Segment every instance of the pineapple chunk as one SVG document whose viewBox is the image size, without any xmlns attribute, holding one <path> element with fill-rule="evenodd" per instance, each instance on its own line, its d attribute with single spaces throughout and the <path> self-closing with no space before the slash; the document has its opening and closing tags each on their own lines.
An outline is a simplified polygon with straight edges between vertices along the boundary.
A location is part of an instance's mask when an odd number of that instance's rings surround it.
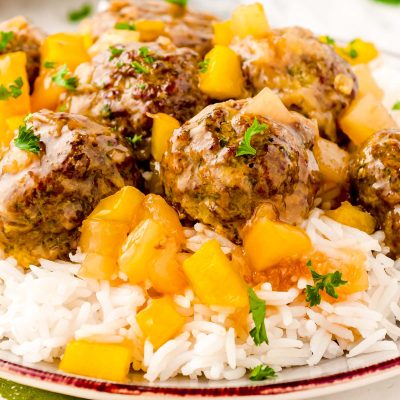
<svg viewBox="0 0 400 400">
<path fill-rule="evenodd" d="M 270 27 L 262 4 L 258 3 L 246 5 L 239 5 L 234 11 L 232 17 L 232 29 L 235 35 L 239 36 L 241 38 L 248 36 L 252 36 L 256 38 L 260 38 L 264 37 L 269 33 Z"/>
<path fill-rule="evenodd" d="M 245 228 L 243 232 L 243 246 L 252 268 L 257 271 L 264 271 L 273 266 L 286 257 L 301 255 L 311 251 L 312 247 L 311 241 L 304 230 L 300 228 L 278 221 L 273 221 L 262 213 L 257 212 L 254 217 Z"/>
<path fill-rule="evenodd" d="M 137 314 L 136 320 L 144 335 L 153 345 L 157 349 L 169 340 L 176 336 L 183 327 L 185 323 L 185 318 L 180 314 L 178 312 L 174 303 L 171 298 L 167 297 L 156 299 L 152 299 L 151 304 Z"/>
<path fill-rule="evenodd" d="M 212 98 L 219 100 L 235 99 L 243 96 L 244 90 L 244 81 L 239 57 L 233 50 L 226 46 L 216 45 L 205 57 L 200 73 L 200 90 Z"/>
<path fill-rule="evenodd" d="M 365 64 L 370 62 L 378 57 L 379 53 L 374 44 L 370 42 L 367 42 L 361 39 L 357 38 L 349 43 L 344 47 L 337 47 L 336 51 L 337 51 L 340 56 L 353 65 L 360 64 Z"/>
<path fill-rule="evenodd" d="M 344 132 L 356 145 L 360 145 L 372 135 L 381 130 L 393 128 L 397 125 L 384 106 L 371 94 L 367 94 L 366 96 L 356 98 L 339 120 L 339 125 Z"/>
<path fill-rule="evenodd" d="M 117 261 L 115 257 L 104 256 L 99 254 L 93 253 L 87 253 L 81 267 L 79 271 L 79 276 L 83 278 L 102 280 L 111 280 L 115 279 L 118 271 L 118 266 Z"/>
<path fill-rule="evenodd" d="M 232 23 L 231 19 L 226 21 L 216 22 L 213 23 L 213 29 L 214 33 L 213 40 L 213 44 L 216 45 L 229 46 L 233 39 L 234 35 L 232 28 Z"/>
<path fill-rule="evenodd" d="M 248 296 L 245 282 L 235 269 L 231 262 L 222 251 L 218 241 L 212 240 L 205 243 L 196 253 L 185 260 L 183 264 L 184 271 L 193 288 L 194 292 L 201 302 L 208 305 L 212 305 L 241 308 L 248 306 Z"/>
<path fill-rule="evenodd" d="M 135 20 L 135 24 L 137 32 L 139 32 L 140 36 L 140 41 L 145 42 L 151 41 L 155 41 L 159 36 L 166 35 L 165 30 L 166 27 L 164 22 L 160 20 Z"/>
<path fill-rule="evenodd" d="M 114 29 L 110 29 L 102 34 L 95 44 L 88 49 L 88 53 L 92 58 L 98 54 L 109 49 L 111 45 L 112 46 L 128 44 L 132 42 L 137 42 L 140 40 L 140 36 L 139 32 L 135 31 Z"/>
<path fill-rule="evenodd" d="M 358 97 L 362 97 L 368 94 L 372 94 L 375 97 L 380 101 L 382 101 L 384 96 L 384 91 L 380 88 L 375 80 L 369 67 L 367 64 L 360 64 L 353 67 L 353 69 L 357 77 L 359 86 Z"/>
<path fill-rule="evenodd" d="M 131 186 L 126 186 L 116 193 L 100 201 L 94 211 L 89 215 L 88 219 L 95 220 L 103 220 L 114 221 L 128 224 L 131 226 L 137 222 L 137 216 L 142 206 L 142 203 L 145 198 L 145 195 L 137 189 Z"/>
<path fill-rule="evenodd" d="M 326 215 L 330 218 L 342 224 L 358 229 L 367 233 L 371 234 L 375 231 L 376 223 L 375 219 L 367 212 L 363 211 L 358 207 L 354 206 L 347 201 L 342 203 L 340 207 L 335 210 L 326 211 Z"/>
<path fill-rule="evenodd" d="M 133 284 L 138 284 L 143 282 L 147 279 L 149 266 L 151 263 L 159 257 L 162 249 L 161 245 L 166 239 L 166 234 L 162 225 L 150 219 L 148 219 L 141 222 L 130 234 L 122 247 L 122 253 L 119 259 L 119 267 L 121 271 L 127 275 L 130 283 Z"/>
<path fill-rule="evenodd" d="M 65 372 L 78 375 L 88 376 L 93 378 L 120 382 L 126 380 L 129 370 L 132 357 L 132 344 L 128 341 L 120 343 L 99 343 L 82 340 L 74 340 L 68 344 L 61 362 L 58 368 Z"/>
<path fill-rule="evenodd" d="M 314 154 L 321 173 L 325 180 L 339 184 L 343 184 L 347 182 L 348 178 L 349 155 L 348 152 L 342 149 L 336 144 L 328 140 L 322 138 L 318 138 L 314 147 Z"/>
<path fill-rule="evenodd" d="M 174 131 L 174 130 L 179 128 L 180 126 L 179 122 L 171 116 L 163 113 L 160 113 L 153 115 L 153 123 L 152 132 L 151 151 L 152 155 L 156 162 L 160 162 L 162 158 L 168 147 L 168 142 Z"/>
</svg>

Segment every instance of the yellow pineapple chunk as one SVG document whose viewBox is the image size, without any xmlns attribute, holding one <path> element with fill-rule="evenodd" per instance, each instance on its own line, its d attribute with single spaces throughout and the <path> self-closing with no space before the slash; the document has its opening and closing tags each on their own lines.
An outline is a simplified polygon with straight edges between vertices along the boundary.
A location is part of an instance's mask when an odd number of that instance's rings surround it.
<svg viewBox="0 0 400 400">
<path fill-rule="evenodd" d="M 239 5 L 234 11 L 232 17 L 232 29 L 235 35 L 239 36 L 241 38 L 248 36 L 252 36 L 256 38 L 261 38 L 266 36 L 270 30 L 270 27 L 262 4 L 258 3 L 254 3 L 247 5 Z"/>
</svg>

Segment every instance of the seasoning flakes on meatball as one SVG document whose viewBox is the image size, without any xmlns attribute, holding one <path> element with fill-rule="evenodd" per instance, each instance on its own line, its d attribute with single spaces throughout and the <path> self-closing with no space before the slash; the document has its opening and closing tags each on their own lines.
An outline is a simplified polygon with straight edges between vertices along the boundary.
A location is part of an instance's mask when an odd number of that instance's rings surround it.
<svg viewBox="0 0 400 400">
<path fill-rule="evenodd" d="M 139 177 L 130 148 L 123 137 L 107 128 L 97 124 L 82 116 L 45 111 L 33 114 L 14 142 L 0 164 L 0 243 L 6 254 L 14 256 L 23 266 L 36 261 L 40 258 L 53 259 L 67 259 L 70 252 L 76 249 L 79 237 L 79 227 L 101 199 L 114 193 L 126 185 L 137 185 Z"/>
<path fill-rule="evenodd" d="M 149 144 L 152 121 L 151 114 L 162 113 L 170 114 L 182 123 L 191 118 L 208 104 L 208 98 L 198 89 L 198 63 L 200 59 L 195 51 L 185 48 L 177 48 L 166 39 L 158 42 L 145 45 L 141 43 L 134 43 L 124 46 L 109 47 L 110 49 L 97 55 L 91 62 L 80 65 L 75 72 L 80 84 L 75 92 L 69 92 L 66 102 L 66 107 L 70 112 L 85 115 L 113 128 L 127 137 L 135 137 L 139 139 L 135 141 L 135 154 L 138 159 L 143 160 L 149 159 Z"/>
<path fill-rule="evenodd" d="M 386 235 L 386 242 L 391 248 L 394 255 L 400 256 L 400 243 L 399 239 L 400 225 L 400 129 L 392 129 L 379 132 L 374 135 L 362 145 L 352 159 L 350 166 L 350 173 L 353 189 L 358 200 L 361 204 L 377 218 Z"/>
<path fill-rule="evenodd" d="M 267 86 L 278 93 L 284 103 L 289 109 L 300 112 L 307 117 L 317 120 L 321 134 L 334 141 L 338 141 L 337 128 L 337 121 L 339 116 L 350 104 L 357 92 L 357 80 L 348 63 L 336 54 L 332 46 L 322 43 L 308 30 L 297 27 L 272 30 L 265 38 L 257 39 L 250 37 L 234 41 L 232 47 L 241 58 L 243 70 L 247 84 L 247 88 L 254 95 Z"/>
<path fill-rule="evenodd" d="M 292 223 L 297 223 L 307 216 L 315 197 L 319 180 L 318 168 L 311 151 L 317 132 L 316 124 L 298 114 L 287 111 L 277 98 L 287 115 L 287 121 L 268 116 L 268 103 L 262 108 L 265 113 L 252 112 L 250 104 L 253 100 L 229 101 L 209 106 L 179 129 L 174 132 L 161 164 L 161 176 L 167 198 L 189 219 L 200 221 L 209 225 L 236 242 L 240 241 L 240 229 L 251 216 L 258 205 L 264 202 L 271 202 L 279 213 L 281 220 Z M 248 153 L 239 151 L 250 139 L 252 150 Z M 253 127 L 257 126 L 256 135 Z"/>
</svg>

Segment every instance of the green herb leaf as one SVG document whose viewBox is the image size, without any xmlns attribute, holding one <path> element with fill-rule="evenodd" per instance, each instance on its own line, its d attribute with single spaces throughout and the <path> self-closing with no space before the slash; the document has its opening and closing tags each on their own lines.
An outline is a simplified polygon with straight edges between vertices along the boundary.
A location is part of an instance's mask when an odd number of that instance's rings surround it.
<svg viewBox="0 0 400 400">
<path fill-rule="evenodd" d="M 36 153 L 34 154 L 39 154 L 40 150 L 40 138 L 35 135 L 33 127 L 28 128 L 26 123 L 18 128 L 18 136 L 14 139 L 15 146 L 22 150 L 29 152 Z"/>
<path fill-rule="evenodd" d="M 374 1 L 387 4 L 396 5 L 400 5 L 400 0 L 374 0 Z"/>
<path fill-rule="evenodd" d="M 132 137 L 127 137 L 128 142 L 129 142 L 134 146 L 140 142 L 142 140 L 143 136 L 144 135 L 138 135 L 136 134 Z"/>
<path fill-rule="evenodd" d="M 394 111 L 400 110 L 400 101 L 398 101 L 393 105 L 392 110 L 396 110 Z"/>
<path fill-rule="evenodd" d="M 0 51 L 4 51 L 9 43 L 12 39 L 14 34 L 10 30 L 10 32 L 1 31 L 0 34 Z"/>
<path fill-rule="evenodd" d="M 167 1 L 169 3 L 177 5 L 182 7 L 186 7 L 187 5 L 188 0 L 164 0 Z"/>
<path fill-rule="evenodd" d="M 333 45 L 332 46 L 336 44 L 336 43 L 335 39 L 328 35 L 324 36 L 323 35 L 322 40 L 323 42 L 329 45 Z"/>
<path fill-rule="evenodd" d="M 254 343 L 258 346 L 265 342 L 265 343 L 269 343 L 265 325 L 266 309 L 266 304 L 264 300 L 260 299 L 252 288 L 248 288 L 248 292 L 250 308 L 250 312 L 252 316 L 255 326 L 250 332 L 250 334 L 253 339 Z"/>
<path fill-rule="evenodd" d="M 119 22 L 115 24 L 114 28 L 118 30 L 127 30 L 134 31 L 136 30 L 136 26 L 134 23 L 126 22 Z"/>
<path fill-rule="evenodd" d="M 199 62 L 198 66 L 200 73 L 204 74 L 205 73 L 208 71 L 210 62 L 210 59 L 204 59 L 203 61 Z"/>
<path fill-rule="evenodd" d="M 149 72 L 148 68 L 144 66 L 137 61 L 133 61 L 130 65 L 138 73 L 148 74 Z"/>
<path fill-rule="evenodd" d="M 243 139 L 239 145 L 238 150 L 237 148 L 236 156 L 251 155 L 256 155 L 256 149 L 251 146 L 251 140 L 254 135 L 259 134 L 263 132 L 267 129 L 267 125 L 265 124 L 259 124 L 259 121 L 255 118 L 251 127 L 246 130 L 248 131 L 246 131 Z"/>
<path fill-rule="evenodd" d="M 353 59 L 357 58 L 358 56 L 359 55 L 357 50 L 353 48 L 352 48 L 348 50 L 347 53 L 348 56 Z"/>
<path fill-rule="evenodd" d="M 335 289 L 340 286 L 347 284 L 347 281 L 342 280 L 342 273 L 338 271 L 324 275 L 318 273 L 312 269 L 312 263 L 310 259 L 307 264 L 311 271 L 312 277 L 314 282 L 314 286 L 307 285 L 306 290 L 306 301 L 309 302 L 311 307 L 315 306 L 320 304 L 322 299 L 320 291 L 325 291 L 328 295 L 336 299 L 339 297 Z"/>
<path fill-rule="evenodd" d="M 70 91 L 75 91 L 78 85 L 78 81 L 77 77 L 73 76 L 68 77 L 66 76 L 70 74 L 70 72 L 66 64 L 62 65 L 58 72 L 51 77 L 52 81 L 57 85 L 61 87 L 65 88 Z"/>
<path fill-rule="evenodd" d="M 110 45 L 109 50 L 111 53 L 111 57 L 110 55 L 109 61 L 113 60 L 114 58 L 119 56 L 123 53 L 124 49 L 122 48 L 118 48 Z"/>
<path fill-rule="evenodd" d="M 249 376 L 249 379 L 253 381 L 261 381 L 269 379 L 274 378 L 277 376 L 275 370 L 269 366 L 261 364 L 262 365 L 259 365 L 253 369 L 252 370 Z"/>
<path fill-rule="evenodd" d="M 73 10 L 71 10 L 68 14 L 68 18 L 70 22 L 78 22 L 87 17 L 91 15 L 93 10 L 91 4 L 87 3 L 84 3 L 80 8 Z"/>
<path fill-rule="evenodd" d="M 149 55 L 149 48 L 147 47 L 141 47 L 139 50 L 139 55 L 143 57 L 145 62 L 149 64 L 151 64 L 155 61 L 154 58 Z"/>
<path fill-rule="evenodd" d="M 136 86 L 141 90 L 143 90 L 147 88 L 147 84 L 145 83 L 140 83 Z"/>
<path fill-rule="evenodd" d="M 43 68 L 50 69 L 54 69 L 56 66 L 56 62 L 49 61 L 45 61 L 43 65 L 45 67 Z"/>
<path fill-rule="evenodd" d="M 21 77 L 18 77 L 13 83 L 9 85 L 8 90 L 5 85 L 0 85 L 0 100 L 4 101 L 9 99 L 10 97 L 14 98 L 18 98 L 22 93 L 23 81 Z"/>
</svg>

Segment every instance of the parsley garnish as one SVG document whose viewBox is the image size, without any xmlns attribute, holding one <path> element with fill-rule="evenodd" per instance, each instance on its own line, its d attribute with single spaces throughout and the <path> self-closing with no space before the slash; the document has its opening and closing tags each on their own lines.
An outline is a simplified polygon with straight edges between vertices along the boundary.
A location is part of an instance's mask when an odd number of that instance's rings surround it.
<svg viewBox="0 0 400 400">
<path fill-rule="evenodd" d="M 354 59 L 358 57 L 358 55 L 359 55 L 357 50 L 353 48 L 349 49 L 346 53 L 350 58 Z"/>
<path fill-rule="evenodd" d="M 109 61 L 113 60 L 114 58 L 119 56 L 123 53 L 124 49 L 115 47 L 114 46 L 110 46 L 109 49 L 111 53 L 111 57 L 110 55 Z"/>
<path fill-rule="evenodd" d="M 236 156 L 251 155 L 256 155 L 256 149 L 251 146 L 251 140 L 254 135 L 264 132 L 267 128 L 267 125 L 263 124 L 259 124 L 259 121 L 255 118 L 251 127 L 246 130 L 244 137 L 239 146 L 236 153 Z"/>
<path fill-rule="evenodd" d="M 400 101 L 398 101 L 393 105 L 392 110 L 400 110 Z"/>
<path fill-rule="evenodd" d="M 307 264 L 311 272 L 314 283 L 315 286 L 307 285 L 306 290 L 306 301 L 309 302 L 311 307 L 318 305 L 322 302 L 320 291 L 324 291 L 330 296 L 336 299 L 339 297 L 335 289 L 340 286 L 347 284 L 347 281 L 342 280 L 342 273 L 338 271 L 324 275 L 319 275 L 316 271 L 312 269 L 312 263 L 310 259 Z"/>
<path fill-rule="evenodd" d="M 205 73 L 207 72 L 209 67 L 210 61 L 210 59 L 206 59 L 202 61 L 198 63 L 198 65 L 200 73 L 204 74 Z"/>
<path fill-rule="evenodd" d="M 1 31 L 0 34 L 0 51 L 4 51 L 9 43 L 12 39 L 14 34 L 10 30 L 10 32 Z"/>
<path fill-rule="evenodd" d="M 140 83 L 136 86 L 140 89 L 143 90 L 147 88 L 147 84 L 145 83 Z"/>
<path fill-rule="evenodd" d="M 389 4 L 396 5 L 400 5 L 400 0 L 374 0 L 377 2 Z"/>
<path fill-rule="evenodd" d="M 45 67 L 43 68 L 50 69 L 54 69 L 56 66 L 56 62 L 49 61 L 45 61 L 43 65 Z"/>
<path fill-rule="evenodd" d="M 164 0 L 172 4 L 175 4 L 182 7 L 186 7 L 187 5 L 187 0 Z"/>
<path fill-rule="evenodd" d="M 248 288 L 248 292 L 250 308 L 250 312 L 252 316 L 255 326 L 250 332 L 250 335 L 253 339 L 254 343 L 258 346 L 265 342 L 267 344 L 269 343 L 268 338 L 266 331 L 265 325 L 266 309 L 266 304 L 264 300 L 260 299 L 252 288 Z"/>
<path fill-rule="evenodd" d="M 62 65 L 62 66 L 57 73 L 52 76 L 52 81 L 57 85 L 71 91 L 75 91 L 78 85 L 78 81 L 77 77 L 73 76 L 66 78 L 66 76 L 71 73 L 70 72 L 66 64 Z"/>
<path fill-rule="evenodd" d="M 137 61 L 134 61 L 131 63 L 131 67 L 138 73 L 148 74 L 149 72 L 148 68 L 147 68 L 141 64 Z"/>
<path fill-rule="evenodd" d="M 26 124 L 27 123 L 28 115 L 25 119 L 25 125 L 20 126 L 18 129 L 18 136 L 14 139 L 15 146 L 22 150 L 29 152 L 36 153 L 34 154 L 39 154 L 40 150 L 40 138 L 34 134 L 34 130 L 32 126 L 28 128 Z"/>
<path fill-rule="evenodd" d="M 114 28 L 118 30 L 127 30 L 134 31 L 136 30 L 136 26 L 134 23 L 126 22 L 119 22 L 115 24 Z"/>
<path fill-rule="evenodd" d="M 92 14 L 92 5 L 88 3 L 85 3 L 87 4 L 83 4 L 79 9 L 69 11 L 68 13 L 68 17 L 69 21 L 74 22 L 78 22 Z"/>
<path fill-rule="evenodd" d="M 134 146 L 142 140 L 143 136 L 144 135 L 138 135 L 136 134 L 132 137 L 127 137 L 128 142 L 129 142 Z"/>
<path fill-rule="evenodd" d="M 328 35 L 322 37 L 324 43 L 329 44 L 327 45 L 332 45 L 332 46 L 336 44 L 336 43 L 335 39 Z"/>
<path fill-rule="evenodd" d="M 154 58 L 149 55 L 149 51 L 148 47 L 141 47 L 139 50 L 139 55 L 143 57 L 145 62 L 149 64 L 151 64 L 155 61 Z"/>
<path fill-rule="evenodd" d="M 275 378 L 276 377 L 276 373 L 274 369 L 269 366 L 261 364 L 262 365 L 259 365 L 253 369 L 252 370 L 249 376 L 249 379 L 253 381 L 260 381 L 268 379 Z"/>
<path fill-rule="evenodd" d="M 21 77 L 19 77 L 15 79 L 15 81 L 11 84 L 10 84 L 8 90 L 5 85 L 0 85 L 0 100 L 7 100 L 11 97 L 15 99 L 19 97 L 22 93 L 23 81 Z"/>
</svg>

